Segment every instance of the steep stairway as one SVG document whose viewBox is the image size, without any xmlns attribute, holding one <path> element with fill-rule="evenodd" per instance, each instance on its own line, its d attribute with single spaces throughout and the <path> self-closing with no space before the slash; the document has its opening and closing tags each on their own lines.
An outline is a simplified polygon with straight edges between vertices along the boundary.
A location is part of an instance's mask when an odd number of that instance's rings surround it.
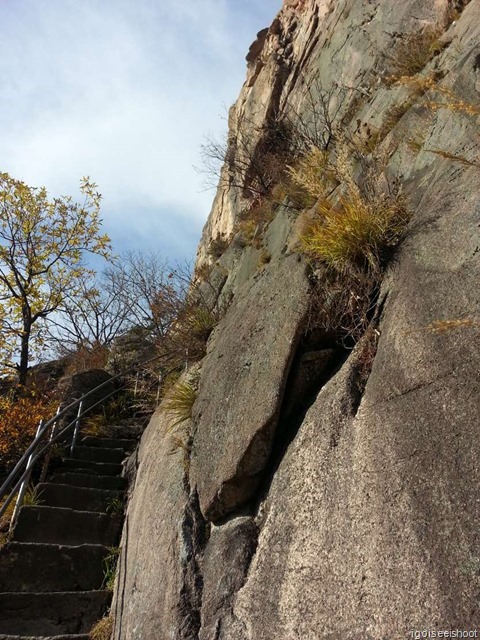
<svg viewBox="0 0 480 640">
<path fill-rule="evenodd" d="M 0 640 L 40 640 L 88 640 L 88 633 L 96 622 L 108 611 L 112 594 L 105 587 L 105 559 L 112 556 L 112 550 L 119 542 L 123 520 L 123 503 L 127 480 L 122 475 L 122 463 L 136 444 L 135 440 L 120 438 L 103 438 L 85 437 L 76 448 L 70 458 L 65 459 L 47 482 L 38 485 L 39 505 L 22 507 L 10 542 L 0 550 Z"/>
</svg>

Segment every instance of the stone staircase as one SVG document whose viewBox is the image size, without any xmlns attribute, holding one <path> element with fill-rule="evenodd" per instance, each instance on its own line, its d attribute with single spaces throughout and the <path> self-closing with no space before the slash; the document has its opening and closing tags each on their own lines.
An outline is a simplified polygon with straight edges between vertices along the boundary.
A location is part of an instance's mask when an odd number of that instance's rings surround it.
<svg viewBox="0 0 480 640">
<path fill-rule="evenodd" d="M 40 504 L 36 506 L 24 506 L 20 511 L 12 540 L 0 550 L 0 640 L 40 640 L 88 640 L 88 633 L 96 622 L 108 611 L 112 594 L 105 587 L 104 560 L 119 542 L 123 520 L 122 506 L 127 481 L 122 475 L 122 463 L 137 441 L 129 439 L 85 437 L 74 451 L 72 457 L 64 460 L 46 483 L 38 485 Z"/>
</svg>

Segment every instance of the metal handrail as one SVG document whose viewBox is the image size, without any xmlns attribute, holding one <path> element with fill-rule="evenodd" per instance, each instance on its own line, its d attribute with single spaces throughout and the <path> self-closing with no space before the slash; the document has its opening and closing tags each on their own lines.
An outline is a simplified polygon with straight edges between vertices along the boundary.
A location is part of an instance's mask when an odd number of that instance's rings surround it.
<svg viewBox="0 0 480 640">
<path fill-rule="evenodd" d="M 33 466 L 37 460 L 57 442 L 65 436 L 73 426 L 74 430 L 70 447 L 71 452 L 75 445 L 81 419 L 96 407 L 104 403 L 114 395 L 126 389 L 129 385 L 125 384 L 104 396 L 99 400 L 83 411 L 84 400 L 100 390 L 107 385 L 136 369 L 139 365 L 135 365 L 110 378 L 73 401 L 62 409 L 60 405 L 55 416 L 44 423 L 40 423 L 35 437 L 5 480 L 0 488 L 0 501 L 5 496 L 12 484 L 14 485 L 0 509 L 0 518 L 6 511 L 16 493 L 20 490 L 15 509 L 11 522 L 11 526 L 15 525 L 15 520 L 23 499 L 27 482 Z M 77 416 L 57 433 L 53 433 L 50 439 L 42 448 L 38 449 L 44 435 L 50 427 L 54 427 L 58 420 L 77 407 L 78 411 Z M 146 365 L 159 358 L 158 354 L 141 364 Z M 18 474 L 25 465 L 24 471 L 16 481 Z"/>
</svg>

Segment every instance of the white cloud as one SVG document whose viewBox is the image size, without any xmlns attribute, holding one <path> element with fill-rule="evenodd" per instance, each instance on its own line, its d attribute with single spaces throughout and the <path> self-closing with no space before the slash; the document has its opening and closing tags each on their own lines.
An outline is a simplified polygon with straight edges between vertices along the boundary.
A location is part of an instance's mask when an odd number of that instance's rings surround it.
<svg viewBox="0 0 480 640">
<path fill-rule="evenodd" d="M 33 185 L 45 185 L 53 194 L 76 194 L 79 178 L 88 173 L 98 184 L 103 194 L 106 230 L 127 237 L 148 245 L 152 240 L 151 229 L 166 230 L 164 237 L 186 232 L 186 220 L 197 235 L 207 215 L 213 194 L 201 192 L 201 179 L 191 167 L 199 162 L 199 148 L 205 132 L 218 132 L 224 125 L 218 114 L 236 98 L 245 74 L 244 55 L 257 30 L 265 26 L 279 8 L 280 0 L 264 1 L 260 10 L 249 0 L 240 11 L 237 0 L 187 0 L 166 2 L 157 0 L 25 0 L 18 2 L 7 0 L 0 3 L 0 112 L 2 128 L 0 139 L 0 169 Z M 185 242 L 179 238 L 176 251 L 184 251 Z"/>
</svg>

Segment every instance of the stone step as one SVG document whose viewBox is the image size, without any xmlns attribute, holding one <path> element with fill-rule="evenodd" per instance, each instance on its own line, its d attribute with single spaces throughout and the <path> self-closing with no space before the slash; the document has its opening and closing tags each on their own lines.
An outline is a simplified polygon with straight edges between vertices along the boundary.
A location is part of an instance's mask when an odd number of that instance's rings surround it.
<svg viewBox="0 0 480 640">
<path fill-rule="evenodd" d="M 104 476 L 106 475 L 111 476 L 121 476 L 123 469 L 123 465 L 116 463 L 103 463 L 67 458 L 62 461 L 61 466 L 56 469 L 56 472 L 72 471 L 76 473 L 82 473 L 99 475 Z"/>
<path fill-rule="evenodd" d="M 89 591 L 83 592 L 25 593 L 0 593 L 0 633 L 6 634 L 10 633 L 22 636 L 29 635 L 38 635 L 85 634 L 106 613 L 111 600 L 112 592 L 102 591 Z"/>
<path fill-rule="evenodd" d="M 86 473 L 74 473 L 72 472 L 58 473 L 58 471 L 50 478 L 50 482 L 59 484 L 102 489 L 118 490 L 120 491 L 126 489 L 127 485 L 127 479 L 123 477 L 90 475 Z"/>
<path fill-rule="evenodd" d="M 87 544 L 78 546 L 70 546 L 46 544 L 11 542 L 0 549 L 0 592 L 34 592 L 65 591 L 84 591 L 101 589 L 104 581 L 104 571 L 103 560 L 111 553 L 110 549 L 104 546 Z"/>
<path fill-rule="evenodd" d="M 3 633 L 0 633 L 0 640 L 90 640 L 90 634 L 86 633 L 64 636 L 65 635 L 59 636 L 4 636 Z"/>
<path fill-rule="evenodd" d="M 90 461 L 104 463 L 121 463 L 126 457 L 125 451 L 121 448 L 117 449 L 96 447 L 76 446 L 70 456 L 74 459 L 85 461 Z"/>
<path fill-rule="evenodd" d="M 120 509 L 123 498 L 123 492 L 113 490 L 83 487 L 53 483 L 41 483 L 37 485 L 37 494 L 42 505 L 54 507 L 75 508 L 76 511 L 84 511 L 107 512 L 113 506 L 117 513 Z"/>
<path fill-rule="evenodd" d="M 115 438 L 100 438 L 92 436 L 85 436 L 79 443 L 80 446 L 84 446 L 104 448 L 122 448 L 124 451 L 129 452 L 133 450 L 137 444 L 137 441 L 133 439 Z"/>
<path fill-rule="evenodd" d="M 85 544 L 96 544 L 110 547 L 118 544 L 123 520 L 123 516 L 114 514 L 110 515 L 102 513 L 75 510 L 67 508 L 44 506 L 24 506 L 20 511 L 13 535 L 13 541 L 22 542 L 32 542 L 75 546 Z"/>
</svg>

